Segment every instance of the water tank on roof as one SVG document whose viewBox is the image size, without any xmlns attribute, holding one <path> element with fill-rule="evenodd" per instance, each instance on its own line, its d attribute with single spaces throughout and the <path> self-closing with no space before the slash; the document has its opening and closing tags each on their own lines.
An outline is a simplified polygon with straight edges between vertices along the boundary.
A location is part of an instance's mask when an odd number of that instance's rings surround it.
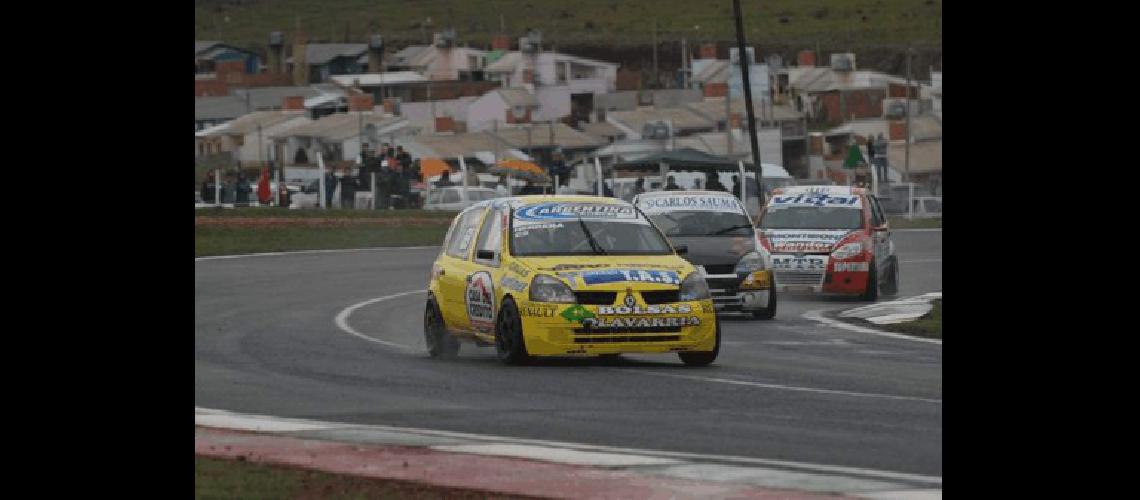
<svg viewBox="0 0 1140 500">
<path fill-rule="evenodd" d="M 669 125 L 667 123 L 658 121 L 659 122 L 648 122 L 643 125 L 642 138 L 645 139 L 666 139 L 670 137 Z"/>
<path fill-rule="evenodd" d="M 886 115 L 890 118 L 903 118 L 906 114 L 906 107 L 905 102 L 901 101 L 892 101 L 888 106 Z"/>
<path fill-rule="evenodd" d="M 449 48 L 454 46 L 456 35 L 454 28 L 448 28 L 436 34 L 435 41 L 435 45 L 439 48 Z"/>
<path fill-rule="evenodd" d="M 382 36 L 378 34 L 370 35 L 369 42 L 369 48 L 374 50 L 383 48 L 383 41 Z"/>
<path fill-rule="evenodd" d="M 831 66 L 833 70 L 840 71 L 851 71 L 855 70 L 855 54 L 851 53 L 839 53 L 837 54 L 831 54 Z"/>
<path fill-rule="evenodd" d="M 280 31 L 275 31 L 270 33 L 269 38 L 269 46 L 279 46 L 283 45 L 284 41 L 283 33 Z"/>
</svg>

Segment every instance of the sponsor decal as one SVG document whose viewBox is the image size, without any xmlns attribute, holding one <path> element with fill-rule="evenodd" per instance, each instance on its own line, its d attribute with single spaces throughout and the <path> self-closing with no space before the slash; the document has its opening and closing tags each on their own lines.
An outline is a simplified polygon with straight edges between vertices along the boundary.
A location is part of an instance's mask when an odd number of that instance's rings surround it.
<svg viewBox="0 0 1140 500">
<path fill-rule="evenodd" d="M 537 204 L 523 207 L 515 211 L 515 218 L 519 221 L 532 221 L 539 222 L 543 221 L 576 220 L 579 216 L 584 219 L 627 220 L 638 220 L 638 215 L 632 206 L 621 204 L 612 204 L 577 202 L 554 202 Z"/>
<path fill-rule="evenodd" d="M 744 210 L 739 201 L 732 196 L 698 195 L 675 195 L 671 196 L 650 197 L 639 200 L 639 206 L 646 213 L 661 213 L 673 211 L 701 211 L 726 212 L 743 214 Z"/>
<path fill-rule="evenodd" d="M 516 225 L 514 231 L 516 236 L 525 235 L 530 230 L 549 229 L 561 229 L 565 226 L 561 223 L 542 223 L 538 224 L 530 224 L 523 226 Z"/>
<path fill-rule="evenodd" d="M 850 232 L 849 230 L 819 231 L 810 231 L 792 230 L 788 231 L 772 230 L 763 233 L 771 244 L 774 251 L 791 253 L 800 252 L 830 252 L 833 246 Z"/>
<path fill-rule="evenodd" d="M 770 207 L 777 208 L 792 206 L 840 207 L 861 208 L 861 197 L 858 195 L 834 195 L 823 193 L 804 193 L 806 194 L 783 195 L 777 195 L 772 197 Z"/>
<path fill-rule="evenodd" d="M 835 272 L 869 272 L 869 262 L 836 262 L 834 265 Z"/>
<path fill-rule="evenodd" d="M 509 270 L 525 278 L 529 275 L 530 270 L 516 262 L 512 261 L 508 266 Z"/>
<path fill-rule="evenodd" d="M 467 284 L 465 292 L 465 305 L 468 316 L 473 326 L 477 328 L 493 328 L 494 310 L 494 290 L 491 275 L 485 271 L 480 271 L 471 275 L 471 279 Z"/>
<path fill-rule="evenodd" d="M 810 255 L 806 256 L 802 255 L 772 255 L 773 268 L 783 270 L 822 270 L 826 268 L 827 260 L 827 256 L 822 256 Z"/>
<path fill-rule="evenodd" d="M 625 306 L 629 307 L 633 307 L 636 305 L 636 301 L 632 294 L 631 290 L 627 288 L 626 294 L 624 298 L 624 302 Z"/>
<path fill-rule="evenodd" d="M 697 326 L 701 324 L 700 319 L 695 316 L 689 316 L 687 317 L 621 317 L 609 318 L 603 317 L 593 318 L 589 318 L 582 320 L 583 326 L 590 328 L 625 327 L 672 327 Z"/>
<path fill-rule="evenodd" d="M 594 318 L 595 314 L 579 304 L 575 304 L 562 311 L 559 315 L 568 321 L 573 322 L 580 322 L 585 320 Z"/>
<path fill-rule="evenodd" d="M 672 314 L 687 314 L 692 312 L 691 306 L 686 304 L 680 304 L 675 306 L 671 305 L 650 305 L 644 306 L 635 305 L 631 306 L 627 305 L 623 306 L 598 306 L 598 316 L 617 315 L 649 315 Z"/>
<path fill-rule="evenodd" d="M 586 354 L 587 352 L 585 348 L 578 348 L 576 349 L 567 350 L 565 354 Z"/>
<path fill-rule="evenodd" d="M 588 285 L 621 282 L 640 282 L 679 285 L 680 280 L 677 272 L 671 271 L 636 269 L 606 269 L 608 270 L 585 271 L 580 274 L 584 283 Z"/>
<path fill-rule="evenodd" d="M 559 264 L 551 268 L 543 268 L 556 271 L 571 270 L 579 269 L 598 268 L 602 268 L 611 267 L 611 264 Z"/>
<path fill-rule="evenodd" d="M 715 307 L 710 300 L 701 302 L 702 311 L 707 314 L 715 313 Z"/>
<path fill-rule="evenodd" d="M 504 276 L 501 280 L 501 285 L 505 288 L 520 292 L 526 288 L 526 284 L 520 281 L 508 276 Z"/>
<path fill-rule="evenodd" d="M 523 306 L 520 312 L 521 312 L 522 316 L 550 318 L 554 317 L 556 312 L 556 308 L 552 306 Z"/>
<path fill-rule="evenodd" d="M 475 232 L 475 227 L 470 227 L 465 230 L 463 235 L 458 249 L 460 252 L 464 252 L 468 249 L 471 242 L 474 236 Z"/>
</svg>

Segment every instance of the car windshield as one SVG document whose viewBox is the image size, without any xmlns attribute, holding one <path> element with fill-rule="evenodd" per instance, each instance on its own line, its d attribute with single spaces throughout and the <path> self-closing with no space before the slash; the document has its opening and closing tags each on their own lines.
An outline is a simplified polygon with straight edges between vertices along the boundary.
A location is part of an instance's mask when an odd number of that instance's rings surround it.
<svg viewBox="0 0 1140 500">
<path fill-rule="evenodd" d="M 705 211 L 675 211 L 664 213 L 653 214 L 649 216 L 662 232 L 667 236 L 749 236 L 753 234 L 753 229 L 749 219 L 740 213 Z"/>
<path fill-rule="evenodd" d="M 576 202 L 548 202 L 517 207 L 511 222 L 511 254 L 518 256 L 568 255 L 663 255 L 672 254 L 672 249 L 658 230 L 651 225 L 647 219 L 630 205 L 606 203 Z"/>
<path fill-rule="evenodd" d="M 780 207 L 769 206 L 760 223 L 760 227 L 764 229 L 857 229 L 862 227 L 863 218 L 861 208 L 837 207 L 808 207 L 802 206 Z"/>
</svg>

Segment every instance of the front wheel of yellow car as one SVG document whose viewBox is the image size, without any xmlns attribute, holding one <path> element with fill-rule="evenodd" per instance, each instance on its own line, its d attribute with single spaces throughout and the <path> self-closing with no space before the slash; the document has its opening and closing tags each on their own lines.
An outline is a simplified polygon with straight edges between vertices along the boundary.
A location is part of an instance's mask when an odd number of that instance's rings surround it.
<svg viewBox="0 0 1140 500">
<path fill-rule="evenodd" d="M 525 344 L 522 327 L 521 319 L 514 301 L 509 297 L 504 299 L 503 304 L 499 311 L 496 323 L 495 338 L 496 351 L 498 359 L 504 363 L 515 365 L 524 364 L 530 360 Z"/>
<path fill-rule="evenodd" d="M 429 296 L 425 309 L 424 322 L 424 329 L 425 341 L 429 355 L 433 358 L 454 358 L 459 350 L 459 340 L 446 332 L 441 314 L 436 303 L 434 296 Z"/>
<path fill-rule="evenodd" d="M 715 331 L 715 342 L 713 351 L 703 352 L 679 352 L 678 354 L 683 363 L 688 366 L 706 366 L 714 362 L 718 355 L 721 342 L 721 330 L 719 322 L 717 320 Z"/>
</svg>

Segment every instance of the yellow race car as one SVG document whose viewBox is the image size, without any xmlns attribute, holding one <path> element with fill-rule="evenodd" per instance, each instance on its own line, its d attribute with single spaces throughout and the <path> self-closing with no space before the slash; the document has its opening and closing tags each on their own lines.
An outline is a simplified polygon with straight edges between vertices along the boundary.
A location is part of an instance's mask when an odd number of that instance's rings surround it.
<svg viewBox="0 0 1140 500">
<path fill-rule="evenodd" d="M 424 321 L 425 342 L 431 357 L 455 357 L 461 338 L 482 346 L 494 345 L 499 359 L 508 364 L 522 364 L 535 356 L 614 356 L 624 353 L 677 353 L 686 365 L 709 365 L 719 355 L 720 328 L 704 276 L 679 256 L 686 248 L 674 248 L 645 214 L 627 202 L 612 198 L 561 195 L 502 198 L 481 202 L 461 212 L 454 220 L 431 271 Z"/>
</svg>

